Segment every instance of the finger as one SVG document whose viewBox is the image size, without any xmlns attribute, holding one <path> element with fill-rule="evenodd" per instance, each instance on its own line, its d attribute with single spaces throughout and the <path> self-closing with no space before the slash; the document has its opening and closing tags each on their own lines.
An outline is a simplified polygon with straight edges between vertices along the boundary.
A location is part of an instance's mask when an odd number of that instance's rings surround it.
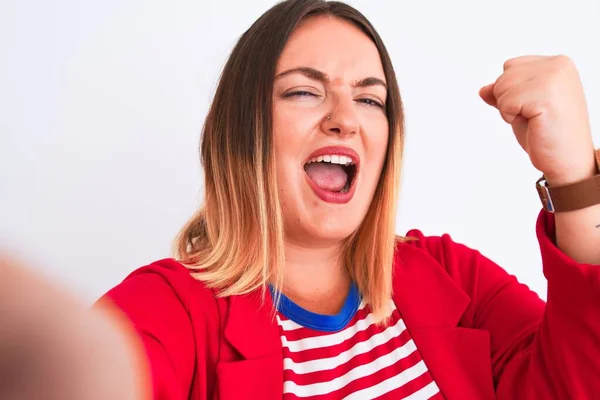
<svg viewBox="0 0 600 400">
<path fill-rule="evenodd" d="M 516 117 L 520 115 L 524 100 L 525 92 L 518 87 L 512 87 L 504 92 L 501 96 L 498 97 L 497 103 L 497 107 L 501 115 L 505 122 L 512 124 L 516 118 Z"/>
<path fill-rule="evenodd" d="M 480 89 L 479 92 L 480 97 L 489 105 L 495 107 L 496 107 L 496 98 L 494 95 L 493 89 L 495 84 L 493 83 L 485 86 Z"/>
<path fill-rule="evenodd" d="M 534 71 L 529 72 L 525 67 L 525 69 L 521 67 L 522 68 L 514 68 L 502 74 L 497 80 L 494 86 L 493 91 L 494 96 L 497 100 L 507 91 L 512 88 L 518 88 L 533 80 L 536 76 Z"/>
<path fill-rule="evenodd" d="M 534 82 L 530 81 L 519 86 L 515 86 L 509 89 L 500 96 L 497 100 L 497 107 L 503 118 L 508 123 L 513 124 L 517 116 L 521 116 L 528 120 L 537 116 L 538 111 L 535 105 L 540 97 L 539 91 Z"/>
</svg>

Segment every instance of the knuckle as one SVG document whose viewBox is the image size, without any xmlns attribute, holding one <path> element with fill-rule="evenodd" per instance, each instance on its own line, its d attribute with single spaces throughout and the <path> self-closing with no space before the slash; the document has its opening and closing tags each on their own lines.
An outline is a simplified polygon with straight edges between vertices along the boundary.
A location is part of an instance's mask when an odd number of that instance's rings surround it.
<svg viewBox="0 0 600 400">
<path fill-rule="evenodd" d="M 511 67 L 514 62 L 514 59 L 510 59 L 506 61 L 505 61 L 503 65 L 503 69 L 506 70 Z"/>
<path fill-rule="evenodd" d="M 555 67 L 555 70 L 561 71 L 566 69 L 570 69 L 574 67 L 574 63 L 572 59 L 569 57 L 565 55 L 558 55 L 553 58 L 553 59 Z"/>
</svg>

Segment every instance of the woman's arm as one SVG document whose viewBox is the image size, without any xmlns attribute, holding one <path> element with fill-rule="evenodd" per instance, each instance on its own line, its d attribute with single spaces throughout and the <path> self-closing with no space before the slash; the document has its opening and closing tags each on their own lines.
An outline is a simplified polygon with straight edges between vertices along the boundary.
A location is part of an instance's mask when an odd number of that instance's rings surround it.
<svg viewBox="0 0 600 400">
<path fill-rule="evenodd" d="M 556 213 L 556 244 L 563 252 L 574 260 L 582 263 L 600 265 L 600 205 L 596 205 L 585 209 L 561 213 Z"/>
<path fill-rule="evenodd" d="M 568 56 L 522 56 L 505 61 L 503 74 L 494 83 L 481 88 L 480 95 L 485 102 L 498 110 L 505 121 L 510 124 L 518 142 L 527 153 L 534 167 L 543 173 L 549 186 L 561 186 L 585 180 L 592 177 L 598 173 L 589 115 L 582 83 L 576 66 Z M 556 214 L 556 244 L 564 253 L 577 262 L 600 265 L 600 205 L 570 212 L 560 212 Z"/>
<path fill-rule="evenodd" d="M 581 263 L 600 265 L 600 205 L 594 206 L 574 211 L 555 213 L 556 229 L 556 245 L 567 255 L 574 260 Z M 598 168 L 595 162 L 592 162 L 587 172 L 580 174 L 575 174 L 564 180 L 557 182 L 548 181 L 549 185 L 554 186 L 563 185 L 576 182 L 590 178 L 598 173 Z"/>
<path fill-rule="evenodd" d="M 443 265 L 450 276 L 469 295 L 471 302 L 461 321 L 464 326 L 489 331 L 492 367 L 497 399 L 509 400 L 528 399 L 593 399 L 600 393 L 600 278 L 600 266 L 577 262 L 560 250 L 553 242 L 555 231 L 554 215 L 541 211 L 537 223 L 537 231 L 543 263 L 544 274 L 548 281 L 547 304 L 543 303 L 537 295 L 492 261 L 477 251 L 455 242 L 447 235 L 437 239 L 429 238 L 422 244 Z M 506 251 L 512 251 L 508 242 Z"/>
<path fill-rule="evenodd" d="M 42 398 L 55 400 L 70 399 L 95 400 L 115 399 L 134 400 L 146 399 L 148 395 L 144 391 L 149 386 L 143 380 L 146 375 L 139 351 L 140 347 L 134 335 L 128 331 L 127 325 L 119 322 L 121 318 L 117 312 L 107 307 L 91 311 L 60 289 L 37 276 L 14 259 L 2 257 L 0 261 L 0 350 L 0 399 L 23 399 Z"/>
</svg>

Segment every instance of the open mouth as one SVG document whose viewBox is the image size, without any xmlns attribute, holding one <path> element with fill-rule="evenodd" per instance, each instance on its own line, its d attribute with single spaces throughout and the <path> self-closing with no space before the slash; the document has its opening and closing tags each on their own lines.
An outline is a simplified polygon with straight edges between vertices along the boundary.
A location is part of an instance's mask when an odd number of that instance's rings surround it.
<svg viewBox="0 0 600 400">
<path fill-rule="evenodd" d="M 312 158 L 304 165 L 304 169 L 308 177 L 313 183 L 313 188 L 317 188 L 321 191 L 329 192 L 333 194 L 347 194 L 351 188 L 357 173 L 357 166 L 354 158 L 346 155 L 332 154 L 324 154 Z"/>
</svg>

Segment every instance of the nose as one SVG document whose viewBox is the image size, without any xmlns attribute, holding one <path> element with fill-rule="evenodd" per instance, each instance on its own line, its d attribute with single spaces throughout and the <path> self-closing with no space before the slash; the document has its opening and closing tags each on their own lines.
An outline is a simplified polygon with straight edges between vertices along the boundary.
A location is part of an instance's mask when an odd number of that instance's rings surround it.
<svg viewBox="0 0 600 400">
<path fill-rule="evenodd" d="M 343 136 L 350 136 L 359 132 L 359 124 L 358 117 L 354 108 L 354 101 L 351 99 L 338 99 L 336 102 L 323 119 L 322 124 L 322 128 L 325 133 Z"/>
</svg>

